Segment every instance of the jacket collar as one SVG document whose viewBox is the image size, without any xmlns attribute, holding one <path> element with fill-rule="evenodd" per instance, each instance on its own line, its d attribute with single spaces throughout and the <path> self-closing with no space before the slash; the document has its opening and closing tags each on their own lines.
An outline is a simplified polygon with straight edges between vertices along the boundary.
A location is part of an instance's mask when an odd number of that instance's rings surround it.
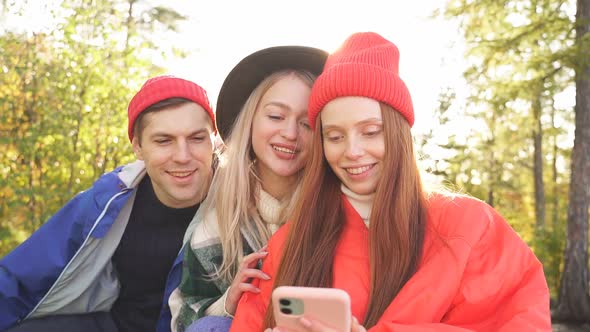
<svg viewBox="0 0 590 332">
<path fill-rule="evenodd" d="M 134 188 L 138 186 L 138 185 L 146 174 L 146 170 L 144 162 L 140 160 L 131 163 L 124 166 L 118 174 L 119 179 L 129 188 Z"/>
</svg>

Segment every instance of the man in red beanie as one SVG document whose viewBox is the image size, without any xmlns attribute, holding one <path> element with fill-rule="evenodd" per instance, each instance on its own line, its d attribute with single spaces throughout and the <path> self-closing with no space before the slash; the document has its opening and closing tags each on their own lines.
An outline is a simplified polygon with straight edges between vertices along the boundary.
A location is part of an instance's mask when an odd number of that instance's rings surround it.
<svg viewBox="0 0 590 332">
<path fill-rule="evenodd" d="M 128 133 L 137 161 L 102 176 L 87 190 L 79 194 L 52 217 L 27 240 L 0 261 L 0 330 L 19 331 L 166 331 L 170 329 L 169 295 L 179 284 L 181 272 L 183 239 L 186 229 L 207 192 L 212 175 L 214 155 L 215 119 L 205 90 L 193 82 L 171 76 L 160 76 L 148 80 L 130 102 L 128 109 Z"/>
</svg>

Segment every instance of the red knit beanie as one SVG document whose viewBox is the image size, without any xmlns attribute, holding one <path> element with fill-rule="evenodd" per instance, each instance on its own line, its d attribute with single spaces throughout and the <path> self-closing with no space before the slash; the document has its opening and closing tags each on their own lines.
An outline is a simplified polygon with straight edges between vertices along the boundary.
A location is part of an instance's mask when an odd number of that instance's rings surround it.
<svg viewBox="0 0 590 332">
<path fill-rule="evenodd" d="M 215 124 L 215 117 L 209 102 L 206 91 L 198 85 L 190 81 L 172 76 L 166 75 L 164 76 L 159 76 L 148 79 L 132 99 L 128 107 L 128 135 L 131 142 L 133 138 L 133 129 L 135 121 L 140 113 L 149 107 L 161 101 L 174 97 L 187 99 L 196 103 L 205 109 L 212 121 L 214 131 L 216 131 Z"/>
<path fill-rule="evenodd" d="M 350 96 L 359 96 L 371 98 L 389 105 L 402 114 L 412 127 L 414 120 L 414 115 L 412 102 L 410 94 L 406 86 L 399 76 L 398 66 L 399 62 L 399 51 L 395 45 L 378 34 L 373 32 L 354 33 L 347 38 L 341 47 L 328 57 L 323 71 L 314 84 L 311 93 L 308 110 L 308 116 L 310 124 L 314 129 L 318 114 L 327 103 L 339 97 Z"/>
</svg>

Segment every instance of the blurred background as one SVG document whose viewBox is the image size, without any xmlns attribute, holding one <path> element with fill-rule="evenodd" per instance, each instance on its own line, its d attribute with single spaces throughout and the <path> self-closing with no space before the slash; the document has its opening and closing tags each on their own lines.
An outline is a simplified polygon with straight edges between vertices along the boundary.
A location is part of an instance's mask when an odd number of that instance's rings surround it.
<svg viewBox="0 0 590 332">
<path fill-rule="evenodd" d="M 542 261 L 551 292 L 554 321 L 577 322 L 579 329 L 590 331 L 590 303 L 588 265 L 588 205 L 590 201 L 590 0 L 437 0 L 294 1 L 86 0 L 0 0 L 0 258 L 18 245 L 73 196 L 91 185 L 99 175 L 134 159 L 126 134 L 126 109 L 130 99 L 148 77 L 160 74 L 172 74 L 195 81 L 207 90 L 213 106 L 226 74 L 245 56 L 260 49 L 278 45 L 306 45 L 334 51 L 347 36 L 356 31 L 375 31 L 394 42 L 401 51 L 400 75 L 411 91 L 416 112 L 415 141 L 427 182 L 478 197 L 498 209 Z"/>
</svg>

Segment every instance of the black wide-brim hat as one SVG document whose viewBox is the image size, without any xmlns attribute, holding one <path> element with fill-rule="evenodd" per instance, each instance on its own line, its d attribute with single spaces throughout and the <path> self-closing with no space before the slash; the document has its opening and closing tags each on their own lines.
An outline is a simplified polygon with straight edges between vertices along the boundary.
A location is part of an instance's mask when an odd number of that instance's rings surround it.
<svg viewBox="0 0 590 332">
<path fill-rule="evenodd" d="M 255 88 L 267 77 L 274 72 L 291 69 L 296 70 L 305 70 L 317 76 L 322 72 L 328 53 L 320 49 L 302 46 L 278 46 L 264 49 L 251 54 L 239 62 L 227 76 L 222 86 L 217 100 L 216 117 L 217 127 L 222 139 L 226 140 L 232 130 L 234 122 L 246 101 Z"/>
</svg>

